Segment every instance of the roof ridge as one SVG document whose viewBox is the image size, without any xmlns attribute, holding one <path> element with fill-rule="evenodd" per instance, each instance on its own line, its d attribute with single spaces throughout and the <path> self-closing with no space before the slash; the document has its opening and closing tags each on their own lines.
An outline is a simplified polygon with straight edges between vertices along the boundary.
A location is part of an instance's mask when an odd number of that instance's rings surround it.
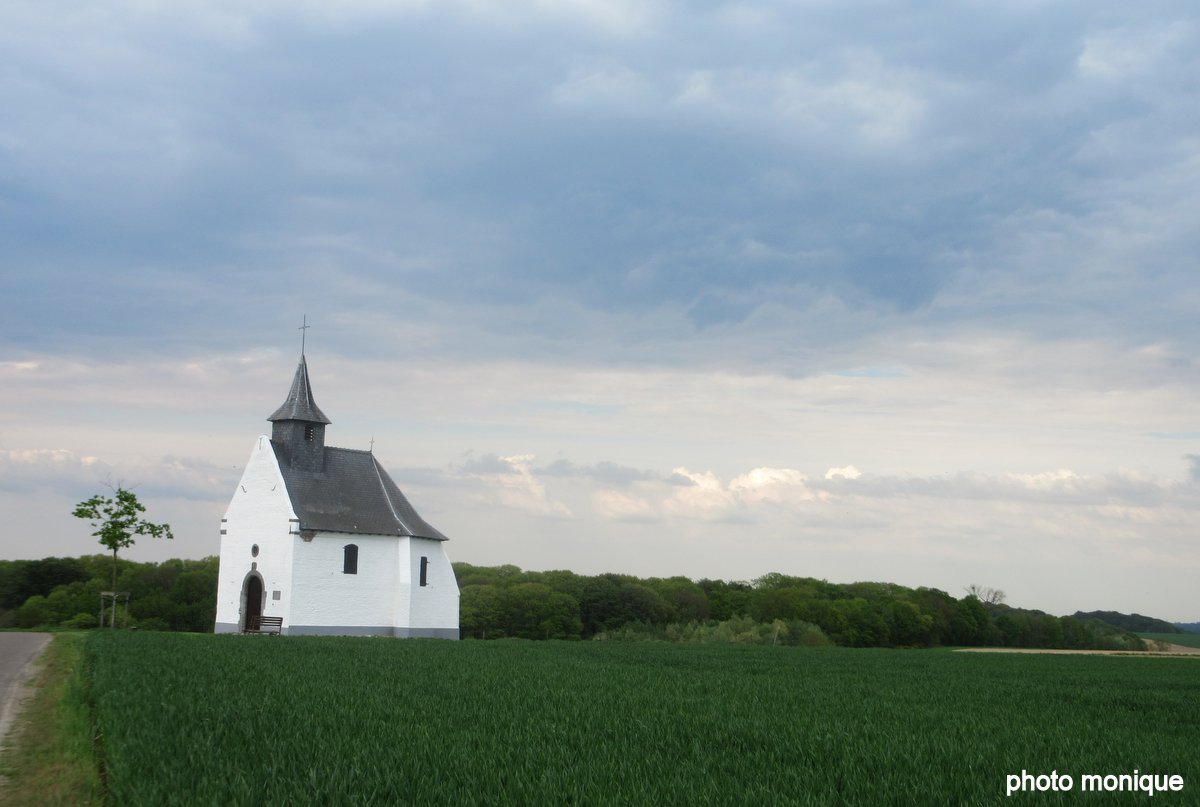
<svg viewBox="0 0 1200 807">
<path fill-rule="evenodd" d="M 381 468 L 377 460 L 372 456 L 372 465 L 383 496 L 395 519 L 407 533 L 412 534 L 413 530 L 404 520 L 397 511 L 395 503 L 392 500 L 381 472 Z"/>
</svg>

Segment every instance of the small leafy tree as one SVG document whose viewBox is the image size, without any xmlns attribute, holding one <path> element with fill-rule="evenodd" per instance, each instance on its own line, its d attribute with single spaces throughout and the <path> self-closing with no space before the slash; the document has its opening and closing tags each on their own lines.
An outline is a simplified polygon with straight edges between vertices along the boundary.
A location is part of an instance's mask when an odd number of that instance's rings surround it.
<svg viewBox="0 0 1200 807">
<path fill-rule="evenodd" d="M 118 484 L 112 496 L 96 495 L 77 505 L 73 512 L 75 517 L 90 521 L 101 544 L 113 552 L 112 591 L 117 590 L 118 551 L 132 546 L 136 535 L 148 535 L 155 538 L 173 539 L 173 534 L 168 524 L 156 524 L 140 518 L 145 509 L 133 492 Z M 114 625 L 116 603 L 114 598 Z"/>
</svg>

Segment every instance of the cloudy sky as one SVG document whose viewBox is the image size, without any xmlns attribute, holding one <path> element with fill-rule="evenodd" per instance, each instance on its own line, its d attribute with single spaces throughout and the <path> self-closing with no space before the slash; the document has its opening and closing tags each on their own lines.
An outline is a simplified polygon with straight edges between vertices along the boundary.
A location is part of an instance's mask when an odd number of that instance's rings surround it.
<svg viewBox="0 0 1200 807">
<path fill-rule="evenodd" d="M 1200 272 L 1200 14 L 1191 2 L 672 2 L 609 0 L 258 2 L 109 0 L 65 5 L 0 2 L 0 496 L 4 557 L 76 555 L 99 548 L 70 508 L 109 482 L 135 486 L 153 519 L 173 524 L 174 542 L 144 541 L 128 554 L 143 561 L 217 554 L 218 523 L 255 439 L 286 394 L 299 354 L 302 316 L 315 399 L 332 420 L 330 444 L 374 449 L 424 517 L 450 536 L 455 561 L 746 580 L 768 572 L 939 587 L 959 597 L 970 583 L 1005 589 L 1012 604 L 1060 613 L 1105 608 L 1197 621 L 1200 505 Z"/>
</svg>

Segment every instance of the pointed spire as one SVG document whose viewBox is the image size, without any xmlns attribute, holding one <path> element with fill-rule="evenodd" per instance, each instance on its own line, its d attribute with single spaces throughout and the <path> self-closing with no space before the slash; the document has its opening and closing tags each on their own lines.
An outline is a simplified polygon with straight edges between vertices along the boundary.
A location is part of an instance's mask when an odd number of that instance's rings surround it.
<svg viewBox="0 0 1200 807">
<path fill-rule="evenodd" d="M 321 411 L 314 401 L 308 377 L 306 358 L 302 355 L 287 399 L 267 420 L 271 422 L 292 420 L 318 424 L 330 424 L 331 422 Z"/>
</svg>

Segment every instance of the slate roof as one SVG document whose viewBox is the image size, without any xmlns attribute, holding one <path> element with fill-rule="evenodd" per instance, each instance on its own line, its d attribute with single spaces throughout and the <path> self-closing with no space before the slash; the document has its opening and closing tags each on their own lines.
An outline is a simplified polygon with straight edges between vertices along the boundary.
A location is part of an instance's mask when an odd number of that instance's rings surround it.
<svg viewBox="0 0 1200 807">
<path fill-rule="evenodd" d="M 281 446 L 272 440 L 273 446 L 293 508 L 300 520 L 300 530 L 418 537 L 444 541 L 449 539 L 421 518 L 371 452 L 352 449 L 324 447 L 324 471 L 312 472 L 292 468 Z"/>
<path fill-rule="evenodd" d="M 302 354 L 291 388 L 285 401 L 267 420 L 271 422 L 289 420 L 293 420 L 324 424 L 332 423 L 321 411 L 314 402 L 311 387 L 309 381 L 306 360 Z"/>
</svg>

